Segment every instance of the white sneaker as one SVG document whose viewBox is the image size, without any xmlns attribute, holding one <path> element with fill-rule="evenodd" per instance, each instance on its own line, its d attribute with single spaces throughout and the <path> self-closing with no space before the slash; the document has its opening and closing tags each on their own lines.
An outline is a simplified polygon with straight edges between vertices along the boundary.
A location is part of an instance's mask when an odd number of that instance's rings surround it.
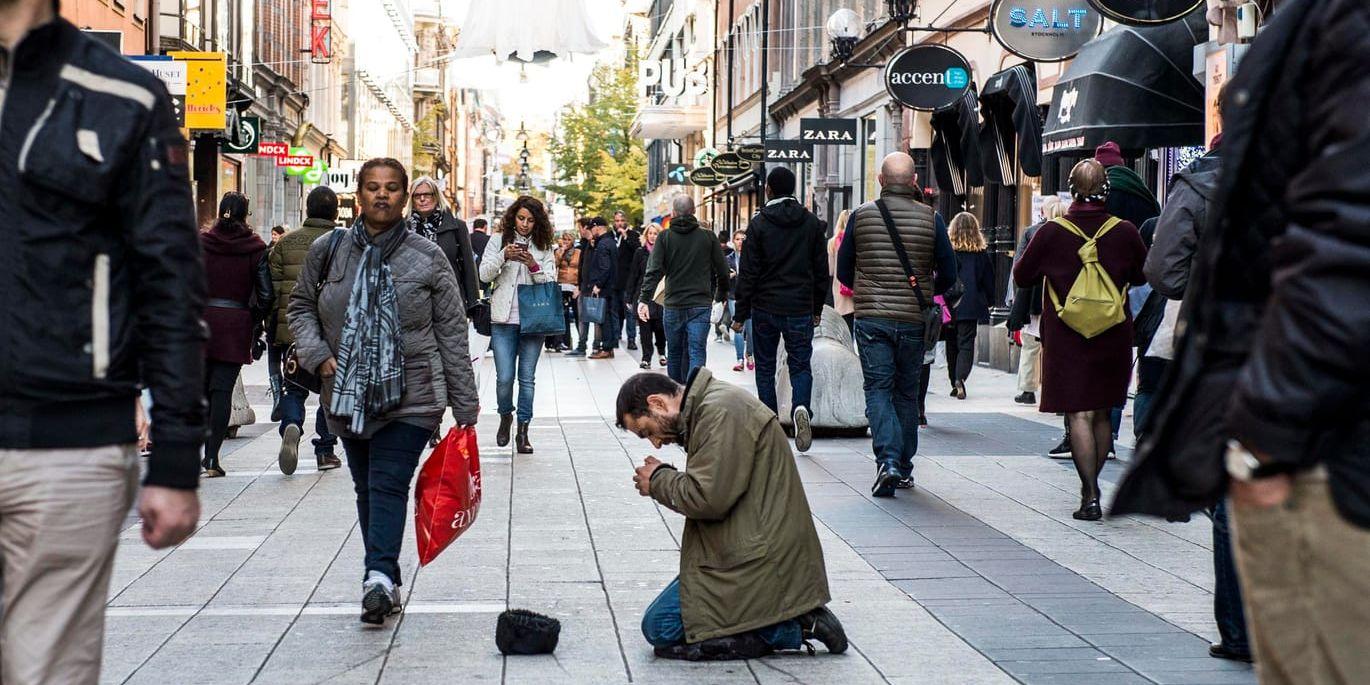
<svg viewBox="0 0 1370 685">
<path fill-rule="evenodd" d="M 362 622 L 375 625 L 383 624 L 386 617 L 394 612 L 399 606 L 399 597 L 397 588 L 391 579 L 380 571 L 371 570 L 363 584 L 363 593 L 362 604 L 363 612 L 360 618 Z"/>
<path fill-rule="evenodd" d="M 799 406 L 794 410 L 793 421 L 795 436 L 795 446 L 797 451 L 801 452 L 806 452 L 812 446 L 812 438 L 811 417 L 808 409 L 803 406 Z"/>
</svg>

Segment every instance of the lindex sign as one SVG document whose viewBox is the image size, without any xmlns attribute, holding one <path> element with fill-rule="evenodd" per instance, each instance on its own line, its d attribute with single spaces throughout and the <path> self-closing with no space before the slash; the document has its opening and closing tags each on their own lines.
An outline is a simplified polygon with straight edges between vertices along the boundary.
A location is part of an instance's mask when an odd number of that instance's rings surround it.
<svg viewBox="0 0 1370 685">
<path fill-rule="evenodd" d="M 769 163 L 813 163 L 813 145 L 802 140 L 766 140 L 765 161 Z"/>
<path fill-rule="evenodd" d="M 856 145 L 857 139 L 857 121 L 853 119 L 827 118 L 802 118 L 801 122 L 800 141 L 810 145 Z"/>
<path fill-rule="evenodd" d="M 715 157 L 711 163 L 711 168 L 726 178 L 747 171 L 750 167 L 750 163 L 745 161 L 735 152 L 726 152 Z"/>
<path fill-rule="evenodd" d="M 725 177 L 711 167 L 705 166 L 693 168 L 688 175 L 689 181 L 696 186 L 707 187 L 712 187 L 718 185 L 724 181 Z"/>
<path fill-rule="evenodd" d="M 280 157 L 289 155 L 289 145 L 284 142 L 260 142 L 258 146 L 258 156 Z"/>
<path fill-rule="evenodd" d="M 886 67 L 885 76 L 886 89 L 893 99 L 907 107 L 921 111 L 932 111 L 953 104 L 971 85 L 971 68 L 965 57 L 957 51 L 942 45 L 927 44 L 907 48 L 890 59 Z"/>
</svg>

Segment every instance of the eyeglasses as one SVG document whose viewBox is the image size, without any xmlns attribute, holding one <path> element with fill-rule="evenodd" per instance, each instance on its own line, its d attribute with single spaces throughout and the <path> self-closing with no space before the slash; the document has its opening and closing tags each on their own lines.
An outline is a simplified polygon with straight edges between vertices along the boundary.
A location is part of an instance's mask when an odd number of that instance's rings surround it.
<svg viewBox="0 0 1370 685">
<path fill-rule="evenodd" d="M 423 192 L 419 193 L 415 193 L 413 196 L 415 200 L 422 199 L 428 199 L 430 200 L 435 198 L 437 194 L 430 192 Z"/>
</svg>

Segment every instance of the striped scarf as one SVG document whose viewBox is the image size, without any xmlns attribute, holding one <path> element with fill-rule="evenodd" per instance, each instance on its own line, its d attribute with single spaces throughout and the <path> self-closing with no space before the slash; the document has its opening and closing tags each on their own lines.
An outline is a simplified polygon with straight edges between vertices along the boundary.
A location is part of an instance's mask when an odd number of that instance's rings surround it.
<svg viewBox="0 0 1370 685">
<path fill-rule="evenodd" d="M 329 410 L 332 415 L 349 418 L 349 431 L 361 434 L 367 417 L 381 416 L 400 405 L 404 390 L 403 360 L 397 298 L 388 259 L 403 241 L 408 233 L 399 223 L 377 236 L 374 243 L 360 219 L 351 228 L 351 238 L 362 250 L 361 262 L 352 287 L 344 326 L 340 336 L 337 357 L 338 364 Z"/>
</svg>

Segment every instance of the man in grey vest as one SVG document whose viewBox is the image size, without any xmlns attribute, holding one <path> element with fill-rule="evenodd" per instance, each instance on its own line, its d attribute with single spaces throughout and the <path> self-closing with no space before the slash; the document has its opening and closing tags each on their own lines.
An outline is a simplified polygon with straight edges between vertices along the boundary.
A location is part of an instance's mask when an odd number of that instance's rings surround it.
<svg viewBox="0 0 1370 685">
<path fill-rule="evenodd" d="M 871 492 L 877 497 L 892 497 L 896 489 L 913 487 L 912 460 L 918 446 L 918 397 L 925 342 L 924 308 L 932 305 L 932 298 L 956 282 L 956 258 L 945 229 L 916 187 L 913 158 L 899 151 L 884 157 L 878 179 L 881 186 L 880 200 L 862 205 L 852 215 L 838 257 L 837 278 L 854 291 L 855 335 L 863 371 L 866 408 L 878 473 Z M 897 234 L 902 250 L 897 247 L 891 233 Z"/>
</svg>

